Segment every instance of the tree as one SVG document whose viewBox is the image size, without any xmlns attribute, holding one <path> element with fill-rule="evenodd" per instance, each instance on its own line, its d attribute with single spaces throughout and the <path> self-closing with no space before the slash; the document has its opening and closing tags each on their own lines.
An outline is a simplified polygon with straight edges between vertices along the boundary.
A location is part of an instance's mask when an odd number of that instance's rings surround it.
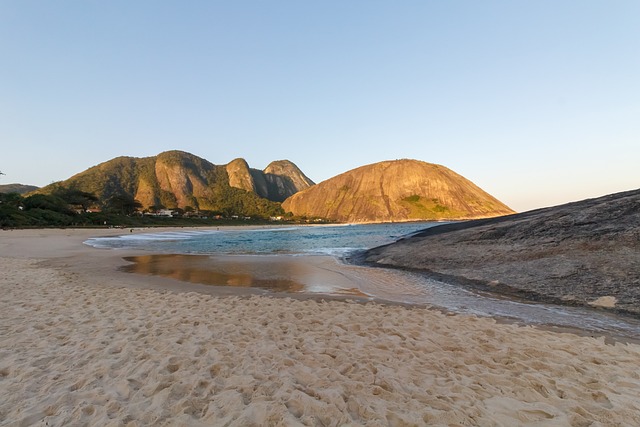
<svg viewBox="0 0 640 427">
<path fill-rule="evenodd" d="M 11 206 L 15 208 L 19 208 L 22 204 L 23 197 L 19 194 L 14 192 L 12 193 L 0 193 L 0 203 L 3 204 Z"/>
<path fill-rule="evenodd" d="M 130 215 L 137 211 L 138 209 L 142 208 L 142 204 L 137 200 L 136 201 L 133 197 L 126 194 L 122 194 L 120 195 L 116 195 L 107 200 L 106 204 L 107 208 L 117 213 L 124 215 Z"/>
<path fill-rule="evenodd" d="M 88 208 L 95 204 L 99 200 L 94 194 L 75 189 L 69 189 L 61 188 L 56 190 L 53 194 L 61 198 L 71 205 L 81 206 L 83 211 L 86 212 Z"/>
</svg>

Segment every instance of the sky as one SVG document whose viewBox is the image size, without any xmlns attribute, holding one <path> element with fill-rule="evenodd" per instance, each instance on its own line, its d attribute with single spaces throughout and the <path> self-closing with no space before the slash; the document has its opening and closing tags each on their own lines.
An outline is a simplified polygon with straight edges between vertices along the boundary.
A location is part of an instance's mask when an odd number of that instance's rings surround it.
<svg viewBox="0 0 640 427">
<path fill-rule="evenodd" d="M 144 157 L 175 149 L 189 152 L 221 165 L 241 156 L 254 168 L 263 169 L 273 160 L 290 159 L 316 183 L 356 167 L 385 160 L 408 158 L 444 165 L 467 178 L 518 212 L 640 187 L 640 2 L 636 0 L 434 1 L 327 0 L 323 1 L 193 1 L 0 0 L 0 172 L 0 184 L 19 183 L 43 186 L 118 156 Z"/>
</svg>

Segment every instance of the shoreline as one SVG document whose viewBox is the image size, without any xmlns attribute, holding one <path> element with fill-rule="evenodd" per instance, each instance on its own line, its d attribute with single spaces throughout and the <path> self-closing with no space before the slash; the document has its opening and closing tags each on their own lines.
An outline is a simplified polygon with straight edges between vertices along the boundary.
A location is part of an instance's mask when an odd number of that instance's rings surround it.
<svg viewBox="0 0 640 427">
<path fill-rule="evenodd" d="M 204 294 L 201 288 L 182 283 L 178 292 L 175 280 L 116 271 L 131 251 L 96 249 L 81 245 L 91 231 L 0 232 L 0 292 L 0 425 L 198 425 L 471 425 L 587 425 L 639 425 L 640 345 L 498 322 L 494 319 L 447 313 L 434 309 L 348 300 L 276 298 L 259 293 L 238 295 L 219 287 Z"/>
<path fill-rule="evenodd" d="M 473 279 L 459 275 L 442 273 L 416 267 L 409 267 L 395 264 L 372 261 L 367 261 L 364 253 L 354 255 L 353 264 L 373 268 L 379 268 L 390 269 L 412 273 L 431 279 L 452 284 L 474 291 L 527 303 L 538 303 L 555 305 L 561 307 L 569 307 L 578 308 L 595 313 L 605 313 L 634 320 L 640 320 L 640 312 L 632 311 L 613 306 L 589 304 L 572 299 L 565 299 L 539 293 L 532 289 L 524 289 L 494 280 Z"/>
<path fill-rule="evenodd" d="M 21 234 L 11 241 L 12 256 L 23 256 L 40 258 L 40 265 L 81 275 L 88 278 L 100 276 L 102 285 L 183 293 L 196 292 L 212 296 L 235 296 L 240 297 L 261 296 L 302 300 L 351 301 L 364 304 L 369 303 L 439 311 L 451 315 L 465 315 L 428 302 L 403 302 L 381 296 L 359 295 L 347 292 L 301 291 L 297 292 L 275 291 L 253 286 L 224 286 L 201 283 L 178 278 L 152 274 L 144 274 L 123 271 L 132 265 L 126 258 L 145 257 L 156 253 L 142 250 L 96 248 L 82 243 L 93 237 L 114 237 L 127 234 L 121 229 L 35 229 L 12 232 Z M 466 283 L 457 282 L 455 277 L 430 276 L 421 270 L 404 269 L 393 266 L 387 267 L 367 263 L 357 259 L 337 259 L 332 256 L 316 256 L 296 257 L 298 261 L 306 263 L 315 270 L 309 273 L 327 279 L 326 271 L 333 275 L 334 279 L 344 274 L 342 269 L 351 267 L 378 270 L 406 271 L 474 290 L 488 292 L 490 296 L 530 304 L 550 302 L 561 307 L 572 307 L 552 301 L 526 299 L 518 294 L 503 293 L 481 287 L 470 286 Z M 588 337 L 605 337 L 606 342 L 640 343 L 640 337 L 593 330 L 584 327 L 547 323 L 532 324 L 517 318 L 500 316 L 486 316 L 500 323 L 527 326 L 551 331 L 558 330 Z M 166 228 L 135 228 L 133 233 L 178 232 L 193 229 L 188 227 Z M 19 242 L 33 238 L 55 239 L 47 245 L 27 244 L 24 250 Z M 251 226 L 226 226 L 225 230 L 241 230 L 273 228 L 269 225 Z M 208 258 L 225 260 L 236 256 L 232 255 L 203 255 Z M 602 314 L 616 314 L 593 307 L 577 307 Z M 3 249 L 4 232 L 0 231 L 0 256 Z M 215 231 L 224 227 L 198 228 L 194 230 Z M 354 283 L 341 279 L 346 285 L 344 290 L 348 291 Z M 238 255 L 243 259 L 263 256 Z M 184 256 L 176 254 L 161 254 L 171 256 Z M 189 254 L 188 258 L 202 256 Z"/>
<path fill-rule="evenodd" d="M 640 226 L 640 190 L 632 190 L 498 218 L 443 225 L 431 228 L 395 243 L 367 250 L 363 257 L 368 265 L 377 264 L 384 267 L 408 269 L 488 291 L 520 296 L 533 301 L 545 301 L 560 305 L 594 307 L 640 320 L 640 259 L 637 254 L 640 248 L 637 231 Z"/>
</svg>

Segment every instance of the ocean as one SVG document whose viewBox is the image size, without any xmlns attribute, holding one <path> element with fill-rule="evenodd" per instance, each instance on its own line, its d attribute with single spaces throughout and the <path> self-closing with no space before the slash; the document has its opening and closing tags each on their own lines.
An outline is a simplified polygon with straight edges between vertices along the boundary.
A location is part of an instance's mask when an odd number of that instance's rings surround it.
<svg viewBox="0 0 640 427">
<path fill-rule="evenodd" d="M 345 256 L 354 251 L 366 249 L 394 242 L 400 238 L 438 224 L 439 223 L 412 222 L 400 223 L 343 225 L 294 226 L 255 228 L 220 228 L 216 230 L 206 230 L 188 229 L 176 232 L 159 232 L 144 234 L 126 234 L 116 237 L 89 239 L 86 244 L 99 248 L 126 249 L 137 249 L 159 253 L 200 254 L 214 255 L 227 254 L 261 255 L 274 254 L 297 255 L 320 255 Z"/>
</svg>

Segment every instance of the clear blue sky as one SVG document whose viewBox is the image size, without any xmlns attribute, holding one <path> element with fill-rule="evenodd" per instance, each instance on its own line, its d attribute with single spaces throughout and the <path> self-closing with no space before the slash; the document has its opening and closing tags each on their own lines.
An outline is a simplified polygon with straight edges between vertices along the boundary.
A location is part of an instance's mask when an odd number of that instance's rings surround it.
<svg viewBox="0 0 640 427">
<path fill-rule="evenodd" d="M 150 156 L 169 149 L 185 150 L 221 165 L 241 156 L 253 167 L 263 169 L 271 160 L 291 159 L 316 183 L 361 165 L 389 159 L 410 158 L 446 165 L 519 211 L 640 187 L 640 1 L 374 1 L 65 1 L 0 0 L 0 172 L 0 183 L 16 182 L 41 186 L 62 179 L 117 156 Z"/>
</svg>

